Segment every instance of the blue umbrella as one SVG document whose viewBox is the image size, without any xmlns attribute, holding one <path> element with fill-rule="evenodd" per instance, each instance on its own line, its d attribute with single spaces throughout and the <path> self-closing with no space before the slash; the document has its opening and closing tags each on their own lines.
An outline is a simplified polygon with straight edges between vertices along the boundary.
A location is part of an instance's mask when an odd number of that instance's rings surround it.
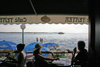
<svg viewBox="0 0 100 67">
<path fill-rule="evenodd" d="M 13 50 L 17 48 L 17 46 L 16 48 L 17 44 L 13 42 L 9 41 L 7 41 L 3 40 L 5 41 L 0 41 L 0 50 Z"/>
<path fill-rule="evenodd" d="M 34 49 L 36 44 L 39 44 L 37 43 L 39 42 L 35 42 L 31 43 L 28 45 L 24 47 L 24 51 L 27 52 L 33 52 Z M 45 47 L 42 47 L 41 49 L 41 51 L 49 51 L 49 49 Z M 41 54 L 45 57 L 50 55 L 48 54 L 42 53 L 44 54 Z M 41 46 L 44 44 L 39 43 Z"/>
<path fill-rule="evenodd" d="M 44 47 L 48 47 L 49 48 L 54 47 L 58 47 L 59 45 L 55 43 L 47 43 L 43 44 Z"/>
<path fill-rule="evenodd" d="M 33 52 L 33 48 L 34 49 L 36 44 L 39 44 L 37 43 L 39 42 L 34 42 L 32 43 L 31 43 L 28 45 L 24 47 L 24 51 L 27 52 Z M 43 44 L 39 43 L 42 47 Z"/>
</svg>

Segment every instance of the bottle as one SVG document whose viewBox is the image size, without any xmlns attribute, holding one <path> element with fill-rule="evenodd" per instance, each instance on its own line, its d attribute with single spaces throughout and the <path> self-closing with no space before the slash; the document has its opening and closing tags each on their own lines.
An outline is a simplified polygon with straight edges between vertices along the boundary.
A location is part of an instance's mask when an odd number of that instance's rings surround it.
<svg viewBox="0 0 100 67">
<path fill-rule="evenodd" d="M 71 60 L 69 54 L 67 53 L 66 61 L 66 65 L 71 65 Z"/>
<path fill-rule="evenodd" d="M 67 51 L 66 60 L 66 65 L 70 64 L 69 63 L 69 56 Z"/>
</svg>

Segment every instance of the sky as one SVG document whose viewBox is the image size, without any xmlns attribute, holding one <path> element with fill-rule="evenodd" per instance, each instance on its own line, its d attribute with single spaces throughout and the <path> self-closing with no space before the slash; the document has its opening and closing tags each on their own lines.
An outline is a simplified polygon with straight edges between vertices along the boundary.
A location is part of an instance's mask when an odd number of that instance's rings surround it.
<svg viewBox="0 0 100 67">
<path fill-rule="evenodd" d="M 26 28 L 25 27 L 24 32 L 59 32 L 72 33 L 88 33 L 88 25 L 86 24 L 80 25 L 82 24 L 25 24 Z M 0 24 L 0 32 L 22 32 L 22 29 L 20 28 L 21 24 L 17 25 L 16 24 L 10 25 L 9 24 L 7 25 Z"/>
</svg>

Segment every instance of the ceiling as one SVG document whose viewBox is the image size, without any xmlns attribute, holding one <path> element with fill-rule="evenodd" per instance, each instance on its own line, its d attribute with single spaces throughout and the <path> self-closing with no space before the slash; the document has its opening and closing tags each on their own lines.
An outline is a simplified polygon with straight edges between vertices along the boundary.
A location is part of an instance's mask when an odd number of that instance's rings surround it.
<svg viewBox="0 0 100 67">
<path fill-rule="evenodd" d="M 41 15 L 45 14 L 43 15 L 50 14 L 64 14 L 79 15 L 88 15 L 88 3 L 87 5 L 88 1 L 88 0 L 0 0 L 0 15 L 28 15 L 35 14 L 39 15 L 43 14 Z M 34 11 L 30 2 L 31 1 L 32 1 L 33 7 L 35 8 L 36 14 Z"/>
</svg>

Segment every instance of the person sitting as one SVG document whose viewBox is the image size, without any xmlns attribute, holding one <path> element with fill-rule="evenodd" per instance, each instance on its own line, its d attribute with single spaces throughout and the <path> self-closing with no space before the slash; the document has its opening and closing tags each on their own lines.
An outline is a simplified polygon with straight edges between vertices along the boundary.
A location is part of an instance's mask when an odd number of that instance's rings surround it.
<svg viewBox="0 0 100 67">
<path fill-rule="evenodd" d="M 23 51 L 25 44 L 18 44 L 17 47 L 17 49 L 9 53 L 10 54 L 15 52 L 19 53 L 17 57 L 17 60 L 10 57 L 7 57 L 17 63 L 18 67 L 24 67 L 26 60 L 26 55 L 24 51 Z"/>
<path fill-rule="evenodd" d="M 77 56 L 72 59 L 72 62 L 75 62 L 76 65 L 79 64 L 82 66 L 80 67 L 86 67 L 87 65 L 88 59 L 87 50 L 85 48 L 85 42 L 83 41 L 78 41 L 78 49 L 79 51 L 77 55 L 75 55 Z M 74 55 L 76 52 L 76 47 L 72 50 L 74 50 Z"/>
<path fill-rule="evenodd" d="M 41 49 L 41 45 L 40 44 L 36 44 L 35 46 L 35 50 L 34 48 L 33 53 L 34 57 L 35 55 L 36 65 L 43 67 L 53 67 L 51 66 L 56 67 L 58 65 L 50 63 L 49 63 L 46 61 L 44 60 L 53 60 L 51 61 L 55 60 L 59 60 L 59 58 L 51 58 L 43 57 L 41 53 L 43 51 L 39 50 Z M 45 51 L 49 53 L 51 52 L 47 51 Z M 44 50 L 43 52 L 45 52 Z"/>
</svg>

